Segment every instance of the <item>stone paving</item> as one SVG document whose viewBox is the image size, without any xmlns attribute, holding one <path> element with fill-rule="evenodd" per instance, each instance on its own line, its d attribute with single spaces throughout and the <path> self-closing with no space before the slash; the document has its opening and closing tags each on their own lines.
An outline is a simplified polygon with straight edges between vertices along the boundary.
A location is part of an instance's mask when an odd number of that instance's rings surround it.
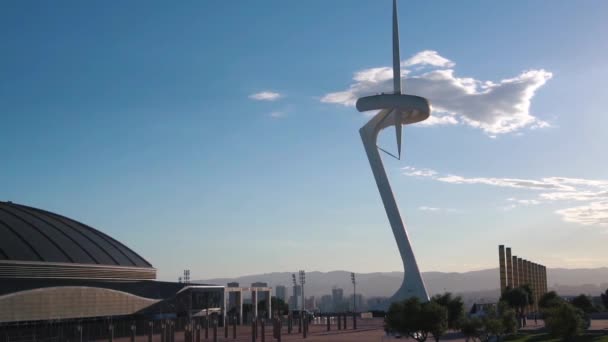
<svg viewBox="0 0 608 342">
<path fill-rule="evenodd" d="M 287 330 L 285 326 L 283 328 L 282 341 L 337 342 L 389 341 L 415 341 L 411 339 L 403 337 L 399 339 L 392 337 L 386 336 L 382 327 L 382 319 L 359 320 L 357 330 L 353 330 L 350 320 L 347 330 L 337 330 L 337 325 L 332 325 L 332 330 L 328 332 L 325 325 L 314 325 L 310 327 L 308 336 L 305 340 L 301 334 L 296 333 L 298 330 L 296 325 L 292 334 L 287 334 Z M 224 329 L 218 329 L 218 341 L 222 342 L 235 341 L 239 342 L 252 341 L 251 334 L 251 329 L 248 325 L 237 328 L 237 335 L 236 339 L 232 339 L 232 327 L 230 327 L 228 340 L 224 338 Z M 608 335 L 608 320 L 593 320 L 589 330 L 604 332 Z M 456 332 L 452 332 L 445 335 L 441 340 L 455 342 L 464 342 L 465 340 L 462 335 Z M 523 330 L 530 331 L 539 330 L 544 327 L 544 323 L 541 319 L 536 323 L 531 319 Z M 265 330 L 266 331 L 264 342 L 274 342 L 278 341 L 272 337 L 272 329 L 269 325 Z M 204 331 L 201 331 L 201 342 L 209 342 L 213 341 L 212 332 L 209 330 L 209 339 L 204 339 Z M 176 332 L 175 342 L 184 342 L 184 336 L 183 332 Z M 138 342 L 148 341 L 146 336 L 139 336 L 135 339 Z M 126 342 L 131 340 L 127 338 L 122 338 L 113 340 L 116 342 Z M 153 340 L 155 342 L 160 342 L 160 336 L 156 335 Z M 261 342 L 262 339 L 260 335 L 255 342 Z"/>
</svg>

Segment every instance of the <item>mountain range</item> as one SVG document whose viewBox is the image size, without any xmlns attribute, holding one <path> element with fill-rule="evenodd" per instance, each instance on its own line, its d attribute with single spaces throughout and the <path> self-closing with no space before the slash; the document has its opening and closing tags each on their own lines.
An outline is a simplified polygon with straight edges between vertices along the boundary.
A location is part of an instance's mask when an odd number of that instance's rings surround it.
<svg viewBox="0 0 608 342">
<path fill-rule="evenodd" d="M 499 272 L 498 268 L 459 273 L 453 272 L 423 272 L 422 276 L 430 296 L 447 291 L 461 295 L 468 301 L 495 301 L 499 295 Z M 608 267 L 588 269 L 573 269 L 555 268 L 547 270 L 549 289 L 557 291 L 561 296 L 576 295 L 583 293 L 597 296 L 608 288 Z M 357 293 L 367 297 L 390 297 L 400 285 L 403 276 L 403 272 L 380 272 L 376 273 L 356 273 Z M 353 287 L 349 271 L 338 271 L 322 272 L 314 271 L 306 273 L 305 295 L 319 297 L 326 294 L 331 294 L 332 288 L 343 288 L 345 296 L 350 295 Z M 249 286 L 254 282 L 264 282 L 273 287 L 280 285 L 286 286 L 291 295 L 292 279 L 292 272 L 275 272 L 263 274 L 249 275 L 232 278 L 221 278 L 200 280 L 203 283 L 225 285 L 229 282 L 237 282 L 244 287 Z"/>
</svg>

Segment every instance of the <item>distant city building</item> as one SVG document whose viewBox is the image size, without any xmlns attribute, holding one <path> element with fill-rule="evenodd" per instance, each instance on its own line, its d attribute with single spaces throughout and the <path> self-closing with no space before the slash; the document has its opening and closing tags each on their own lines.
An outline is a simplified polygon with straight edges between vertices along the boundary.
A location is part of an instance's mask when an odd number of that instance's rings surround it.
<svg viewBox="0 0 608 342">
<path fill-rule="evenodd" d="M 282 300 L 285 301 L 287 296 L 286 286 L 278 285 L 275 287 L 275 294 L 277 298 Z"/>
<path fill-rule="evenodd" d="M 323 295 L 320 300 L 318 305 L 321 312 L 333 312 L 333 299 L 332 295 Z"/>
<path fill-rule="evenodd" d="M 268 287 L 268 284 L 264 282 L 255 282 L 251 284 L 251 287 Z"/>
<path fill-rule="evenodd" d="M 363 296 L 360 294 L 356 294 L 354 302 L 353 297 L 352 293 L 349 297 L 349 310 L 353 311 L 353 305 L 355 305 L 356 311 L 360 312 L 366 310 L 367 306 Z"/>
<path fill-rule="evenodd" d="M 289 303 L 290 309 L 295 310 L 300 310 L 302 306 L 301 297 L 301 293 L 302 293 L 300 284 L 295 286 L 293 286 L 293 294 Z"/>
<path fill-rule="evenodd" d="M 335 286 L 332 290 L 333 311 L 338 312 L 348 311 L 348 303 L 345 303 L 344 298 L 344 292 L 342 288 L 335 288 Z"/>
<path fill-rule="evenodd" d="M 231 283 L 227 283 L 227 287 L 239 288 L 237 287 L 239 287 L 239 283 L 237 282 L 229 282 Z"/>
<path fill-rule="evenodd" d="M 372 310 L 385 307 L 385 303 L 390 299 L 387 297 L 371 297 L 366 300 L 368 310 Z"/>
<path fill-rule="evenodd" d="M 315 297 L 313 296 L 311 296 L 305 299 L 305 310 L 314 311 L 318 308 L 316 306 Z"/>
</svg>

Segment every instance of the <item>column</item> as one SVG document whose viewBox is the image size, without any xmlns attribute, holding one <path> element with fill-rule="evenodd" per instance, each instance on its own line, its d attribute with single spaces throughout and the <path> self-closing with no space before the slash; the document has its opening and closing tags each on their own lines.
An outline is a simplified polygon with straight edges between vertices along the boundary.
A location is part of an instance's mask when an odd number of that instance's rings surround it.
<svg viewBox="0 0 608 342">
<path fill-rule="evenodd" d="M 237 304 L 239 319 L 239 324 L 242 325 L 243 325 L 243 302 L 242 289 L 240 289 L 237 293 Z"/>
<path fill-rule="evenodd" d="M 511 288 L 514 288 L 513 277 L 513 268 L 512 261 L 511 248 L 506 248 L 506 268 L 507 286 Z"/>
<path fill-rule="evenodd" d="M 252 296 L 253 312 L 254 319 L 257 319 L 258 315 L 258 301 L 257 290 L 256 288 L 252 288 L 251 293 Z"/>
<path fill-rule="evenodd" d="M 268 315 L 268 319 L 272 319 L 273 318 L 272 311 L 272 306 L 271 302 L 272 296 L 272 290 L 270 287 L 267 292 L 267 301 Z"/>
<path fill-rule="evenodd" d="M 549 292 L 549 277 L 547 277 L 547 267 L 543 266 L 543 271 L 545 278 L 545 292 Z"/>
<path fill-rule="evenodd" d="M 518 270 L 518 277 L 519 279 L 518 286 L 521 286 L 525 284 L 524 273 L 524 266 L 523 259 L 519 258 L 517 258 Z"/>
<path fill-rule="evenodd" d="M 519 270 L 518 259 L 517 255 L 512 257 L 513 261 L 513 266 L 512 264 L 513 270 L 512 268 L 513 274 L 513 286 L 514 288 L 519 287 Z"/>
<path fill-rule="evenodd" d="M 506 273 L 505 256 L 504 245 L 499 245 L 499 269 L 500 289 L 503 294 L 505 290 L 507 285 L 506 282 Z"/>
</svg>

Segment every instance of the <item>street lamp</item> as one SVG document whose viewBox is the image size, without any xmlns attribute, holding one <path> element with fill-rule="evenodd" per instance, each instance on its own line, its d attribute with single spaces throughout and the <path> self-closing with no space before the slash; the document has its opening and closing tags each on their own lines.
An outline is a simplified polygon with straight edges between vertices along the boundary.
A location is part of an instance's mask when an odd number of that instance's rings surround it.
<svg viewBox="0 0 608 342">
<path fill-rule="evenodd" d="M 356 313 L 356 284 L 355 273 L 351 273 L 351 279 L 353 286 L 353 312 Z"/>
<path fill-rule="evenodd" d="M 308 323 L 304 316 L 305 306 L 304 286 L 305 282 L 305 271 L 300 269 L 299 274 L 299 278 L 301 286 L 302 301 L 302 305 L 300 313 L 300 320 L 301 324 L 304 323 L 303 329 L 304 333 L 303 337 L 306 338 L 307 330 L 307 323 Z"/>
<path fill-rule="evenodd" d="M 293 309 L 291 310 L 297 309 L 297 291 L 296 293 L 297 286 L 296 275 L 294 274 L 292 274 L 293 288 Z"/>
<path fill-rule="evenodd" d="M 299 273 L 299 278 L 301 286 L 302 304 L 302 309 L 301 307 L 302 315 L 305 308 L 304 286 L 305 282 L 305 272 L 304 270 L 300 270 Z"/>
</svg>

